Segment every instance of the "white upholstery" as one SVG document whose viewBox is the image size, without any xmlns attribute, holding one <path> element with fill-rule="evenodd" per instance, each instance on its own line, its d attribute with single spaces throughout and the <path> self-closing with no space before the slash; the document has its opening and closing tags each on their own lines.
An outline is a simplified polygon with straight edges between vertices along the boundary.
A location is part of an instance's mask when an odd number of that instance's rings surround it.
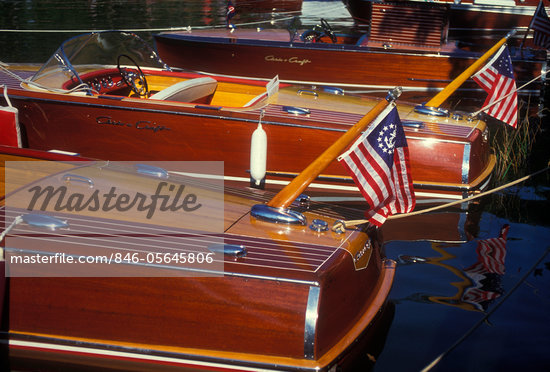
<svg viewBox="0 0 550 372">
<path fill-rule="evenodd" d="M 158 92 L 151 96 L 151 99 L 164 100 L 169 100 L 181 102 L 193 102 L 207 97 L 213 95 L 217 87 L 217 81 L 210 77 L 204 77 L 202 78 L 195 78 L 176 83 Z"/>
</svg>

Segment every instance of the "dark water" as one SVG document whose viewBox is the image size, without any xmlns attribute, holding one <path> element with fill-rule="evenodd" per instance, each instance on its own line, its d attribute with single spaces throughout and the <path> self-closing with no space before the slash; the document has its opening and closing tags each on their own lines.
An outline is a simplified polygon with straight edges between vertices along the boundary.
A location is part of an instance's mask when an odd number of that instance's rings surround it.
<svg viewBox="0 0 550 372">
<path fill-rule="evenodd" d="M 405 234 L 405 228 L 396 221 L 389 221 L 384 229 L 387 255 L 400 263 L 389 299 L 395 304 L 395 314 L 381 352 L 374 367 L 374 371 L 419 371 L 444 354 L 432 371 L 550 371 L 550 254 L 545 255 L 550 246 L 549 188 L 548 174 L 543 174 L 521 186 L 486 197 L 468 210 L 446 211 L 422 220 L 400 221 L 413 227 L 414 233 Z M 44 62 L 65 38 L 87 31 L 109 29 L 133 30 L 150 41 L 152 32 L 172 27 L 211 27 L 223 25 L 225 21 L 225 1 L 174 0 L 152 1 L 91 1 L 30 0 L 26 1 L 0 1 L 0 62 Z M 239 10 L 233 20 L 237 27 L 285 27 L 294 16 L 299 16 L 304 26 L 314 26 L 322 16 L 337 30 L 351 28 L 353 24 L 341 1 L 304 1 L 299 10 L 280 9 L 274 12 L 256 7 Z M 498 236 L 501 228 L 509 224 L 503 273 L 474 273 L 479 258 L 475 250 L 480 242 Z M 529 162 L 530 172 L 544 167 L 548 159 L 548 146 L 539 142 L 537 150 Z M 475 290 L 476 278 L 481 283 Z"/>
</svg>

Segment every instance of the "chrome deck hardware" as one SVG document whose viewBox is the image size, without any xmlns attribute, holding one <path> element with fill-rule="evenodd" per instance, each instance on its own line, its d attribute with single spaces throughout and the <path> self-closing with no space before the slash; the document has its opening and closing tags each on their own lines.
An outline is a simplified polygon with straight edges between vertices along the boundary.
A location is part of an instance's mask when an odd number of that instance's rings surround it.
<svg viewBox="0 0 550 372">
<path fill-rule="evenodd" d="M 257 204 L 252 207 L 251 211 L 251 215 L 256 218 L 260 220 L 277 223 L 291 224 L 298 225 L 306 225 L 307 221 L 305 216 L 298 212 L 289 209 L 283 208 L 277 208 L 268 206 L 264 204 Z"/>
</svg>

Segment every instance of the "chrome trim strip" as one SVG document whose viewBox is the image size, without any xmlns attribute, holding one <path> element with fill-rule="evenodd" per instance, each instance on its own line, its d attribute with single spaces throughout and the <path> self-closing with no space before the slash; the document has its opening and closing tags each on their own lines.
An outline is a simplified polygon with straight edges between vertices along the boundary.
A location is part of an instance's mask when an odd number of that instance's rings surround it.
<svg viewBox="0 0 550 372">
<path fill-rule="evenodd" d="M 308 359 L 315 359 L 315 340 L 316 328 L 318 316 L 319 296 L 320 292 L 320 288 L 316 286 L 311 286 L 309 290 L 306 312 L 305 316 L 304 339 L 304 357 Z"/>
<path fill-rule="evenodd" d="M 471 145 L 472 144 L 468 143 L 464 145 L 464 150 L 462 164 L 462 183 L 467 184 L 468 184 L 469 180 L 469 176 L 471 151 Z"/>
</svg>

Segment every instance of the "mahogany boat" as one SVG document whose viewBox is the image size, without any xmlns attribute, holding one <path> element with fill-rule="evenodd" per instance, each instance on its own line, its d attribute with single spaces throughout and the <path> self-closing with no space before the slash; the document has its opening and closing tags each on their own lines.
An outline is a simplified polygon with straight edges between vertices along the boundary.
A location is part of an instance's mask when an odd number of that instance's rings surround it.
<svg viewBox="0 0 550 372">
<path fill-rule="evenodd" d="M 380 99 L 340 94 L 338 90 L 312 89 L 285 84 L 269 84 L 269 96 L 264 82 L 170 70 L 136 35 L 124 32 L 103 32 L 83 35 L 66 41 L 37 73 L 13 68 L 10 74 L 0 74 L 12 103 L 18 110 L 23 146 L 40 150 L 61 150 L 77 153 L 87 157 L 120 160 L 146 159 L 152 161 L 181 160 L 224 161 L 226 182 L 251 183 L 250 170 L 263 167 L 251 161 L 251 138 L 260 125 L 267 135 L 267 159 L 263 164 L 266 176 L 262 181 L 267 189 L 277 189 L 288 182 L 377 103 Z M 397 107 L 408 141 L 415 192 L 419 198 L 461 198 L 487 185 L 495 163 L 488 141 L 488 130 L 484 121 L 438 110 L 433 115 L 417 112 L 414 105 L 398 102 Z M 360 202 L 365 201 L 344 168 L 334 161 L 307 190 L 311 195 Z M 261 176 L 256 176 L 253 183 L 259 183 Z"/>
<path fill-rule="evenodd" d="M 168 31 L 154 35 L 157 50 L 162 59 L 171 66 L 203 72 L 233 76 L 268 79 L 277 74 L 282 82 L 306 84 L 316 86 L 335 86 L 350 92 L 369 92 L 379 89 L 385 90 L 396 85 L 401 86 L 405 93 L 410 92 L 406 99 L 424 102 L 447 85 L 481 56 L 488 48 L 473 51 L 458 47 L 456 43 L 447 41 L 446 28 L 434 26 L 442 19 L 430 13 L 424 17 L 431 23 L 424 29 L 404 21 L 402 15 L 395 17 L 395 21 L 402 28 L 393 31 L 387 25 L 387 19 L 381 19 L 376 26 L 372 24 L 369 32 L 358 32 L 336 33 L 325 20 L 311 30 L 261 29 L 200 29 L 187 31 Z M 514 49 L 511 53 L 518 87 L 538 77 L 547 67 L 547 51 L 522 50 Z M 480 107 L 487 94 L 471 79 L 464 83 L 454 96 L 454 101 L 472 105 L 471 100 L 481 101 L 476 106 Z M 545 81 L 543 77 L 518 92 L 524 97 L 532 96 L 537 102 Z M 378 4 L 386 10 L 387 4 Z M 402 29 L 405 22 L 408 30 Z M 504 31 L 499 38 L 506 36 Z"/>
<path fill-rule="evenodd" d="M 62 365 L 74 370 L 82 369 L 157 370 L 322 371 L 347 370 L 376 355 L 393 317 L 386 301 L 394 276 L 395 262 L 383 257 L 376 231 L 365 226 L 338 232 L 324 229 L 340 219 L 353 217 L 356 212 L 314 203 L 292 205 L 286 212 L 301 216 L 302 223 L 276 223 L 253 211 L 272 197 L 267 191 L 250 188 L 220 188 L 220 182 L 186 177 L 162 168 L 159 163 L 89 161 L 64 154 L 1 146 L 2 192 L 1 210 L 5 223 L 1 237 L 7 275 L 0 278 L 3 299 L 1 326 L 2 344 L 8 347 L 8 368 L 20 370 Z M 120 208 L 122 195 L 154 198 L 163 182 L 194 196 L 202 208 L 191 211 L 157 207 L 154 219 L 148 219 L 139 208 Z M 105 209 L 107 201 L 99 197 L 101 207 L 57 208 L 67 200 L 84 200 L 95 195 L 106 195 L 116 188 L 116 194 L 111 201 L 117 208 Z M 65 187 L 64 197 L 54 193 L 32 205 L 30 190 Z M 161 196 L 167 204 L 177 205 L 178 196 L 168 185 Z M 188 171 L 197 166 L 184 162 L 179 171 Z M 88 260 L 100 257 L 116 257 L 112 261 Z M 200 254 L 212 260 L 198 262 Z M 195 265 L 190 260 L 192 254 L 198 259 Z M 221 201 L 222 213 L 215 207 Z"/>
<path fill-rule="evenodd" d="M 512 29 L 517 30 L 517 35 L 513 41 L 514 45 L 519 45 L 526 35 L 532 18 L 540 0 L 496 0 L 492 1 L 462 0 L 437 0 L 426 2 L 419 0 L 393 1 L 361 0 L 342 0 L 351 15 L 359 24 L 371 24 L 373 17 L 379 16 L 376 7 L 384 7 L 400 13 L 404 16 L 411 12 L 417 12 L 416 20 L 422 23 L 422 12 L 425 16 L 435 10 L 443 15 L 443 23 L 448 29 L 449 38 L 454 41 L 463 41 L 476 44 L 483 43 L 484 40 L 498 39 L 505 33 Z M 531 40 L 531 34 L 526 36 Z"/>
</svg>

